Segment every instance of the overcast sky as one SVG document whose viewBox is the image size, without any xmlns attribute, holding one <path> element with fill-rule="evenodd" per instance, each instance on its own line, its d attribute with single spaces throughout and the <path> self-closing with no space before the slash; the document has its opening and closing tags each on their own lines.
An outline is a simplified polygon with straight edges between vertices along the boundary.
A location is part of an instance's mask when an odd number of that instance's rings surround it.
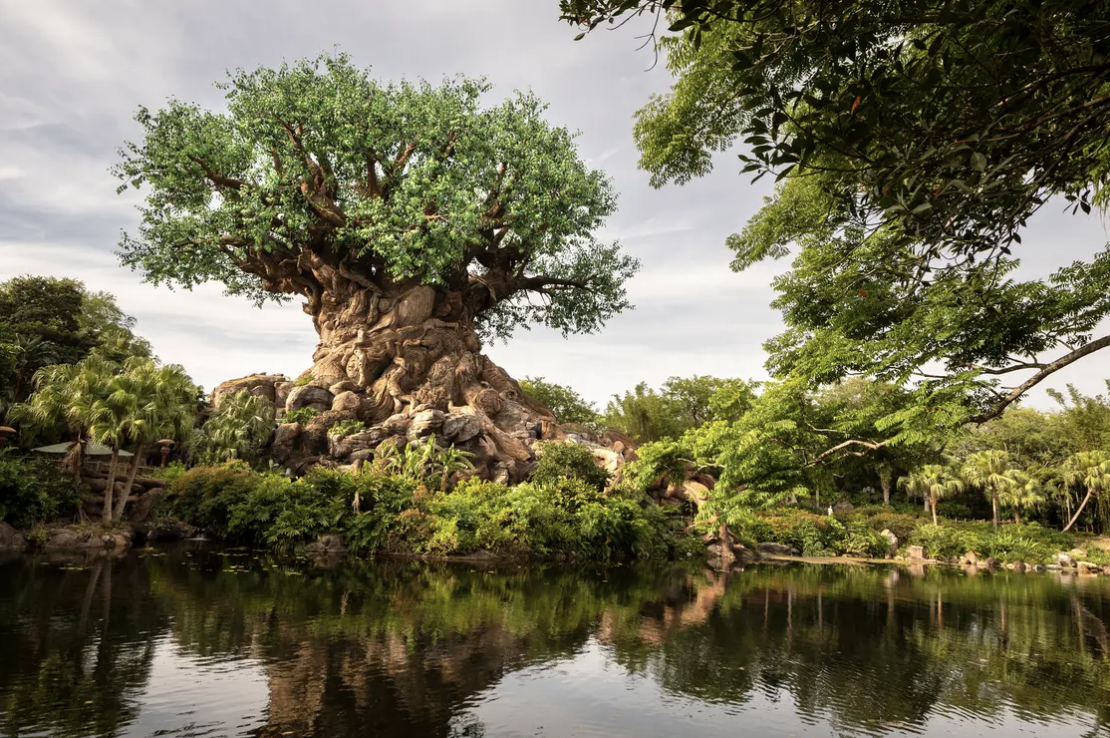
<svg viewBox="0 0 1110 738">
<path fill-rule="evenodd" d="M 176 4 L 127 0 L 0 0 L 0 281 L 22 273 L 78 278 L 93 290 L 112 291 L 165 362 L 182 363 L 204 387 L 255 372 L 298 374 L 310 365 L 317 336 L 297 303 L 259 310 L 212 284 L 191 292 L 152 287 L 118 264 L 114 253 L 120 232 L 136 225 L 135 195 L 115 195 L 116 181 L 107 173 L 121 144 L 141 133 L 131 117 L 139 104 L 157 108 L 170 96 L 218 108 L 224 99 L 213 86 L 229 68 L 251 68 L 342 49 L 382 80 L 421 77 L 433 80 L 458 73 L 486 76 L 501 94 L 530 88 L 550 104 L 549 119 L 578 131 L 581 156 L 610 174 L 620 195 L 620 209 L 605 231 L 642 260 L 643 270 L 628 286 L 636 309 L 614 319 L 599 335 L 566 338 L 543 329 L 522 330 L 507 344 L 490 345 L 486 351 L 515 377 L 539 376 L 570 385 L 598 403 L 644 379 L 655 386 L 671 375 L 764 376 L 762 343 L 781 328 L 768 283 L 779 264 L 732 274 L 724 241 L 757 210 L 769 186 L 739 176 L 736 156 L 723 154 L 713 175 L 686 186 L 653 190 L 639 169 L 631 131 L 633 112 L 671 83 L 663 66 L 650 71 L 651 53 L 636 50 L 635 31 L 602 32 L 575 44 L 573 30 L 558 21 L 557 0 L 193 0 Z M 1025 240 L 1025 272 L 1042 274 L 1063 263 L 1088 258 L 1108 240 L 1101 217 L 1077 218 L 1054 209 L 1037 218 Z M 1071 380 L 1089 392 L 1104 391 L 1101 378 L 1110 376 L 1110 358 L 1097 355 L 1058 375 L 1055 386 Z"/>
</svg>

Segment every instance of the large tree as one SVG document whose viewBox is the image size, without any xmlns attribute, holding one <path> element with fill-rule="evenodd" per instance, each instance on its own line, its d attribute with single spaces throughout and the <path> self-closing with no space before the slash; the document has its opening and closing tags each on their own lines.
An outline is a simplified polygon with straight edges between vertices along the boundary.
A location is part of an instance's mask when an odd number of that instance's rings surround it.
<svg viewBox="0 0 1110 738">
<path fill-rule="evenodd" d="M 788 331 L 768 344 L 771 373 L 824 385 L 854 374 L 919 386 L 919 402 L 888 428 L 923 432 L 991 419 L 1053 373 L 1110 345 L 1099 325 L 1110 313 L 1110 252 L 1091 248 L 1091 259 L 1063 266 L 1048 279 L 1015 280 L 1025 222 L 1054 197 L 1067 198 L 1084 211 L 1105 202 L 1110 149 L 1106 146 L 1110 107 L 1110 5 L 1082 0 L 906 0 L 898 2 L 767 0 L 563 0 L 564 18 L 585 28 L 655 12 L 674 33 L 659 42 L 676 80 L 670 92 L 654 99 L 639 113 L 635 134 L 654 185 L 686 181 L 710 171 L 715 153 L 740 143 L 744 170 L 785 179 L 763 209 L 728 245 L 735 251 L 734 270 L 794 253 L 794 268 L 775 282 Z"/>
<path fill-rule="evenodd" d="M 174 100 L 160 111 L 139 110 L 144 139 L 125 148 L 117 172 L 125 186 L 147 190 L 140 229 L 124 238 L 121 258 L 153 282 L 189 287 L 213 280 L 256 302 L 300 295 L 320 337 L 312 371 L 312 384 L 357 392 L 361 404 L 349 412 L 372 423 L 417 406 L 470 406 L 492 416 L 504 397 L 528 405 L 515 381 L 480 353 L 481 339 L 505 338 L 518 326 L 536 322 L 567 333 L 596 331 L 612 315 L 628 307 L 624 285 L 638 265 L 616 245 L 599 242 L 594 234 L 616 207 L 609 181 L 577 158 L 573 134 L 544 121 L 544 105 L 526 93 L 489 108 L 481 104 L 490 87 L 484 81 L 459 78 L 440 83 L 378 83 L 343 55 L 233 73 L 226 84 L 227 109 L 217 111 Z M 547 416 L 542 407 L 532 406 L 533 417 Z"/>
</svg>

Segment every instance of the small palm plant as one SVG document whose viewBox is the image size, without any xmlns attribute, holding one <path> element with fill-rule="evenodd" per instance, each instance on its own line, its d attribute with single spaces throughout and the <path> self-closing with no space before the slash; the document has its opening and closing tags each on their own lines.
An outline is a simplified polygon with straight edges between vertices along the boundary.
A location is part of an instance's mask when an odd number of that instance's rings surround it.
<svg viewBox="0 0 1110 738">
<path fill-rule="evenodd" d="M 981 490 L 990 497 L 992 504 L 992 518 L 993 528 L 996 533 L 999 526 L 999 499 L 1001 494 L 1009 492 L 1022 484 L 1022 473 L 1014 468 L 1011 455 L 1005 451 L 989 450 L 971 454 L 966 459 L 963 468 L 963 477 L 967 483 Z"/>
<path fill-rule="evenodd" d="M 955 475 L 950 467 L 938 464 L 923 465 L 919 470 L 905 477 L 899 479 L 898 485 L 912 495 L 920 495 L 927 500 L 932 513 L 933 525 L 939 524 L 936 510 L 937 502 L 944 497 L 962 492 L 964 488 L 963 482 Z"/>
<path fill-rule="evenodd" d="M 1015 523 L 1021 525 L 1021 512 L 1028 512 L 1037 508 L 1046 500 L 1043 494 L 1044 487 L 1039 480 L 1027 474 L 1022 473 L 1017 476 L 1018 484 L 1001 492 L 999 501 L 1004 505 L 1012 509 Z"/>
</svg>

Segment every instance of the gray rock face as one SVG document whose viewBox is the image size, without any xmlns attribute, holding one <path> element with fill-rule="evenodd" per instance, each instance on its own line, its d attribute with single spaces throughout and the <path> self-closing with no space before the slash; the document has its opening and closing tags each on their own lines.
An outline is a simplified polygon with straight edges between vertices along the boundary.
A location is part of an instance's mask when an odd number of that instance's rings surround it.
<svg viewBox="0 0 1110 738">
<path fill-rule="evenodd" d="M 797 556 L 799 551 L 787 545 L 773 542 L 763 542 L 758 544 L 759 552 L 764 555 L 773 556 Z"/>
<path fill-rule="evenodd" d="M 22 551 L 26 548 L 27 542 L 23 535 L 8 523 L 0 522 L 0 551 Z"/>
<path fill-rule="evenodd" d="M 289 395 L 296 386 L 292 381 L 282 381 L 274 385 L 275 394 L 274 403 L 277 408 L 284 408 L 286 404 Z"/>
<path fill-rule="evenodd" d="M 893 555 L 897 550 L 899 545 L 899 541 L 896 535 L 888 529 L 884 529 L 880 534 L 887 539 L 889 546 L 889 553 Z"/>
<path fill-rule="evenodd" d="M 409 440 L 414 440 L 427 437 L 434 434 L 441 435 L 445 423 L 446 415 L 441 411 L 433 409 L 418 412 L 412 416 L 407 433 Z"/>
<path fill-rule="evenodd" d="M 333 396 L 327 389 L 307 385 L 296 387 L 290 392 L 286 402 L 286 410 L 290 412 L 308 407 L 322 411 L 332 409 Z"/>
<path fill-rule="evenodd" d="M 467 413 L 458 413 L 447 416 L 444 422 L 442 431 L 445 439 L 453 443 L 464 443 L 478 436 L 482 431 L 481 421 L 474 415 Z"/>
<path fill-rule="evenodd" d="M 1056 561 L 1061 567 L 1070 568 L 1075 566 L 1074 562 L 1070 555 L 1062 552 L 1057 554 Z"/>
</svg>

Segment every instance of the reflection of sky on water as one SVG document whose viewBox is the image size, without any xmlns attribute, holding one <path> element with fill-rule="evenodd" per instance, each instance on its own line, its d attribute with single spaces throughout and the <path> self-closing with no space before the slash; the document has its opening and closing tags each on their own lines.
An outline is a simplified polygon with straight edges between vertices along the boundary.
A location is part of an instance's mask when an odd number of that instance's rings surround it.
<svg viewBox="0 0 1110 738">
<path fill-rule="evenodd" d="M 465 726 L 481 724 L 484 738 L 514 738 L 528 736 L 573 736 L 577 738 L 665 738 L 695 735 L 699 738 L 756 738 L 780 736 L 787 738 L 864 736 L 868 733 L 837 725 L 833 715 L 806 716 L 786 688 L 753 689 L 743 702 L 726 703 L 697 700 L 665 690 L 651 673 L 633 674 L 613 661 L 607 648 L 592 639 L 573 657 L 517 670 L 469 701 L 454 721 L 457 734 L 466 735 Z M 998 715 L 990 717 L 937 709 L 924 726 L 875 728 L 873 736 L 932 736 L 1074 738 L 1091 730 L 1090 721 L 1077 716 L 1067 722 L 1044 723 L 1020 719 L 1008 707 Z"/>
<path fill-rule="evenodd" d="M 136 698 L 139 708 L 137 720 L 125 729 L 122 735 L 131 738 L 154 736 L 194 736 L 245 735 L 265 725 L 270 681 L 258 660 L 223 656 L 215 657 L 199 657 L 186 653 L 167 635 L 158 639 L 146 688 Z"/>
</svg>

